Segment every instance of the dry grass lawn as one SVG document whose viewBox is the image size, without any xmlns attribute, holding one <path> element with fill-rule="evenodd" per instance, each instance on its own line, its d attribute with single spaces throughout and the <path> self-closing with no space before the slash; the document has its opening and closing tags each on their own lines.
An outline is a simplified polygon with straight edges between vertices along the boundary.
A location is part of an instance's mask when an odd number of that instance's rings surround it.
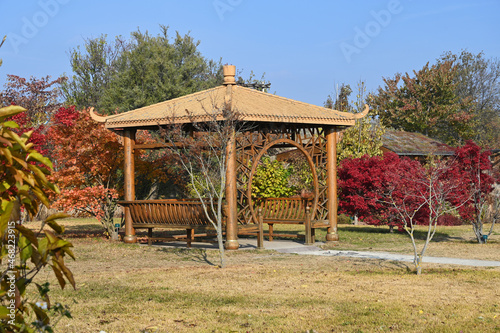
<svg viewBox="0 0 500 333">
<path fill-rule="evenodd" d="M 74 246 L 77 260 L 68 264 L 77 278 L 77 290 L 59 290 L 50 271 L 39 276 L 40 281 L 48 278 L 53 284 L 52 300 L 69 305 L 74 319 L 60 321 L 55 331 L 64 332 L 262 332 L 305 332 L 312 329 L 318 332 L 489 332 L 500 331 L 500 268 L 480 268 L 426 264 L 421 277 L 411 273 L 411 264 L 407 263 L 334 257 L 315 257 L 254 250 L 227 252 L 228 264 L 226 269 L 217 268 L 217 251 L 210 250 L 169 249 L 109 242 L 98 235 L 98 226 L 91 219 L 62 222 L 68 226 L 68 235 Z M 411 253 L 408 240 L 404 234 L 390 234 L 379 228 L 342 226 L 338 229 L 342 241 L 334 248 Z M 436 242 L 431 244 L 429 255 L 500 260 L 500 243 L 495 240 L 483 246 L 471 243 L 466 235 L 472 232 L 460 227 L 456 229 L 443 228 Z"/>
</svg>

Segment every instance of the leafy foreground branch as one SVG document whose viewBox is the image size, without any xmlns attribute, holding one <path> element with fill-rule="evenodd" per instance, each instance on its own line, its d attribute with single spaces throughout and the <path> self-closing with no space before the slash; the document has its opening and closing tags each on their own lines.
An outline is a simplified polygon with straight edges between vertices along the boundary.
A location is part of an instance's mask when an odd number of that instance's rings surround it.
<svg viewBox="0 0 500 333">
<path fill-rule="evenodd" d="M 37 215 L 41 203 L 48 208 L 49 204 L 47 196 L 49 192 L 59 193 L 59 189 L 47 179 L 53 169 L 52 162 L 34 149 L 33 144 L 29 142 L 32 131 L 18 135 L 14 130 L 20 127 L 14 122 L 5 120 L 26 110 L 15 105 L 0 109 L 0 242 L 1 280 L 0 303 L 0 332 L 53 332 L 53 327 L 61 317 L 72 317 L 66 307 L 58 303 L 52 305 L 49 296 L 49 283 L 40 284 L 33 282 L 36 275 L 47 266 L 51 267 L 62 289 L 68 281 L 75 289 L 75 281 L 72 273 L 66 266 L 64 260 L 65 254 L 75 259 L 71 250 L 72 244 L 60 237 L 65 229 L 55 221 L 68 215 L 62 213 L 54 214 L 46 219 L 37 234 L 23 225 L 25 215 L 31 218 Z M 31 283 L 35 283 L 39 296 L 38 300 L 29 299 L 27 292 Z M 49 226 L 52 230 L 44 230 L 45 225 Z"/>
</svg>

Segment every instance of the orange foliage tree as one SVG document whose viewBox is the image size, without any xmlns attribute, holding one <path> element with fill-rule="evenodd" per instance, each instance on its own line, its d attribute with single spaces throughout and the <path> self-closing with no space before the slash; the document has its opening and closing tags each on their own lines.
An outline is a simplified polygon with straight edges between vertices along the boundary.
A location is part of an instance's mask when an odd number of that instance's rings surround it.
<svg viewBox="0 0 500 333">
<path fill-rule="evenodd" d="M 123 151 L 117 134 L 107 129 L 103 125 L 92 120 L 88 110 L 77 110 L 74 105 L 70 107 L 62 107 L 54 114 L 48 134 L 49 143 L 53 148 L 51 152 L 54 160 L 55 168 L 53 179 L 59 186 L 61 190 L 61 195 L 57 197 L 52 206 L 76 215 L 92 216 L 98 219 L 104 227 L 105 234 L 113 239 L 117 239 L 119 225 L 115 224 L 113 219 L 119 198 L 123 197 Z M 182 171 L 174 155 L 166 151 L 155 151 L 151 152 L 136 150 L 136 173 L 138 196 L 142 198 L 154 198 L 159 196 L 158 190 L 168 183 L 181 191 L 185 189 Z M 137 133 L 137 140 L 142 143 L 155 143 L 155 138 L 148 131 L 141 131 Z"/>
<path fill-rule="evenodd" d="M 75 215 L 82 214 L 95 217 L 101 222 L 108 236 L 117 239 L 117 231 L 113 219 L 116 207 L 116 203 L 122 189 L 122 178 L 123 153 L 117 135 L 91 119 L 88 110 L 79 111 L 72 107 L 61 107 L 54 115 L 52 120 L 53 124 L 49 130 L 48 135 L 50 141 L 53 146 L 52 152 L 55 162 L 55 171 L 52 177 L 61 189 L 61 195 L 57 197 L 52 207 L 70 212 Z"/>
</svg>

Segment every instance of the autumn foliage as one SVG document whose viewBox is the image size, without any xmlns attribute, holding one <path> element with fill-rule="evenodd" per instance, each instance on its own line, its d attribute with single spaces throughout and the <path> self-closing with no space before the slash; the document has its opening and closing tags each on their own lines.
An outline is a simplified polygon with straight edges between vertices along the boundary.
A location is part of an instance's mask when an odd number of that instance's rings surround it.
<svg viewBox="0 0 500 333">
<path fill-rule="evenodd" d="M 488 233 L 483 231 L 484 218 L 489 207 L 488 196 L 492 191 L 495 180 L 491 171 L 490 151 L 484 150 L 472 141 L 467 141 L 466 145 L 457 149 L 455 154 L 455 158 L 457 163 L 456 175 L 461 178 L 461 184 L 460 188 L 450 202 L 456 205 L 462 202 L 466 202 L 457 209 L 464 220 L 471 223 L 478 242 L 485 243 L 484 235 L 489 236 L 492 232 L 492 227 Z"/>
<path fill-rule="evenodd" d="M 13 130 L 19 135 L 25 132 L 32 132 L 28 142 L 34 144 L 39 152 L 44 155 L 49 155 L 50 151 L 47 142 L 46 131 L 49 126 L 50 120 L 53 114 L 61 105 L 58 99 L 60 92 L 59 85 L 66 79 L 62 77 L 52 81 L 49 76 L 44 77 L 39 79 L 34 77 L 28 79 L 13 75 L 7 75 L 7 82 L 5 85 L 5 90 L 0 92 L 0 106 L 18 105 L 28 110 L 12 116 L 8 119 L 17 123 L 20 127 Z"/>
<path fill-rule="evenodd" d="M 30 141 L 31 132 L 24 132 L 18 135 L 14 130 L 20 130 L 19 125 L 13 121 L 8 119 L 27 110 L 17 106 L 0 107 L 0 259 L 2 263 L 0 278 L 0 332 L 52 332 L 53 325 L 62 317 L 72 317 L 66 308 L 58 303 L 51 304 L 49 293 L 49 283 L 39 284 L 34 281 L 38 273 L 47 274 L 47 269 L 51 268 L 62 289 L 68 282 L 76 288 L 75 280 L 72 273 L 65 263 L 64 258 L 68 256 L 75 258 L 71 249 L 72 244 L 60 237 L 65 228 L 55 221 L 67 215 L 59 212 L 44 219 L 41 230 L 35 231 L 22 225 L 25 219 L 36 216 L 41 206 L 49 206 L 48 193 L 59 194 L 59 189 L 49 180 L 53 165 L 49 159 L 38 152 Z M 39 306 L 42 302 L 46 306 Z"/>
<path fill-rule="evenodd" d="M 363 222 L 373 225 L 385 225 L 403 227 L 403 221 L 397 213 L 399 208 L 404 206 L 409 211 L 418 211 L 411 219 L 416 224 L 429 224 L 429 209 L 423 202 L 422 193 L 429 191 L 436 193 L 440 191 L 444 193 L 440 199 L 450 207 L 455 207 L 453 215 L 448 215 L 438 219 L 437 223 L 451 225 L 460 224 L 456 217 L 460 215 L 461 221 L 471 223 L 478 239 L 482 238 L 482 218 L 487 208 L 487 196 L 492 191 L 494 180 L 491 174 L 491 163 L 489 159 L 489 151 L 484 150 L 472 141 L 468 141 L 463 147 L 457 148 L 454 155 L 449 157 L 446 161 L 437 161 L 431 158 L 426 165 L 407 158 L 399 158 L 395 153 L 387 153 L 382 157 L 367 157 L 343 160 L 338 168 L 339 186 L 339 204 L 340 212 L 353 216 L 358 216 Z M 433 184 L 425 184 L 430 173 L 435 178 Z M 435 170 L 439 166 L 441 170 Z"/>
<path fill-rule="evenodd" d="M 407 131 L 421 133 L 440 140 L 448 144 L 454 144 L 473 137 L 474 119 L 472 98 L 459 98 L 455 93 L 457 82 L 454 82 L 456 69 L 451 61 L 445 61 L 436 65 L 426 64 L 420 71 L 414 71 L 412 75 L 408 73 L 404 75 L 396 74 L 394 78 L 384 78 L 385 87 L 380 89 L 373 102 L 379 113 L 382 124 Z"/>
<path fill-rule="evenodd" d="M 385 225 L 401 227 L 402 222 L 392 206 L 386 199 L 388 193 L 392 193 L 393 197 L 397 200 L 401 199 L 403 195 L 401 191 L 403 184 L 410 176 L 410 174 L 422 166 L 416 161 L 408 159 L 401 159 L 394 153 L 389 152 L 381 156 L 370 157 L 366 155 L 362 158 L 348 159 L 343 160 L 340 165 L 338 170 L 339 184 L 339 206 L 340 212 L 353 216 L 357 216 L 364 222 L 373 225 Z"/>
<path fill-rule="evenodd" d="M 116 202 L 120 194 L 122 181 L 121 170 L 123 163 L 123 152 L 118 141 L 118 137 L 115 133 L 104 128 L 104 126 L 93 121 L 90 117 L 88 110 L 79 111 L 72 107 L 61 107 L 53 116 L 53 124 L 48 132 L 49 139 L 53 146 L 52 154 L 56 164 L 56 171 L 53 176 L 54 181 L 61 187 L 61 195 L 56 198 L 53 206 L 59 209 L 77 214 L 79 213 L 96 217 L 105 227 L 111 236 L 113 230 L 113 217 L 116 206 Z"/>
</svg>

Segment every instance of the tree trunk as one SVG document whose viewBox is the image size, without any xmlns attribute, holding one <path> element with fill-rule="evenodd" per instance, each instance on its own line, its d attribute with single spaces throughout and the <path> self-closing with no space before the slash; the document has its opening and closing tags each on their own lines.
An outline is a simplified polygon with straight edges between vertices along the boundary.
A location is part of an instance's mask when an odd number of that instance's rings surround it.
<svg viewBox="0 0 500 333">
<path fill-rule="evenodd" d="M 218 222 L 217 233 L 217 237 L 219 249 L 220 263 L 220 268 L 225 268 L 226 263 L 225 262 L 225 250 L 224 246 L 222 230 L 222 226 L 220 222 Z"/>
<path fill-rule="evenodd" d="M 421 275 L 422 269 L 421 265 L 422 263 L 422 257 L 421 255 L 417 255 L 415 259 L 415 265 L 416 273 L 417 275 Z"/>
<path fill-rule="evenodd" d="M 477 240 L 479 244 L 485 244 L 485 240 L 483 239 L 483 235 L 481 230 L 477 225 L 473 224 L 473 230 Z"/>
</svg>

